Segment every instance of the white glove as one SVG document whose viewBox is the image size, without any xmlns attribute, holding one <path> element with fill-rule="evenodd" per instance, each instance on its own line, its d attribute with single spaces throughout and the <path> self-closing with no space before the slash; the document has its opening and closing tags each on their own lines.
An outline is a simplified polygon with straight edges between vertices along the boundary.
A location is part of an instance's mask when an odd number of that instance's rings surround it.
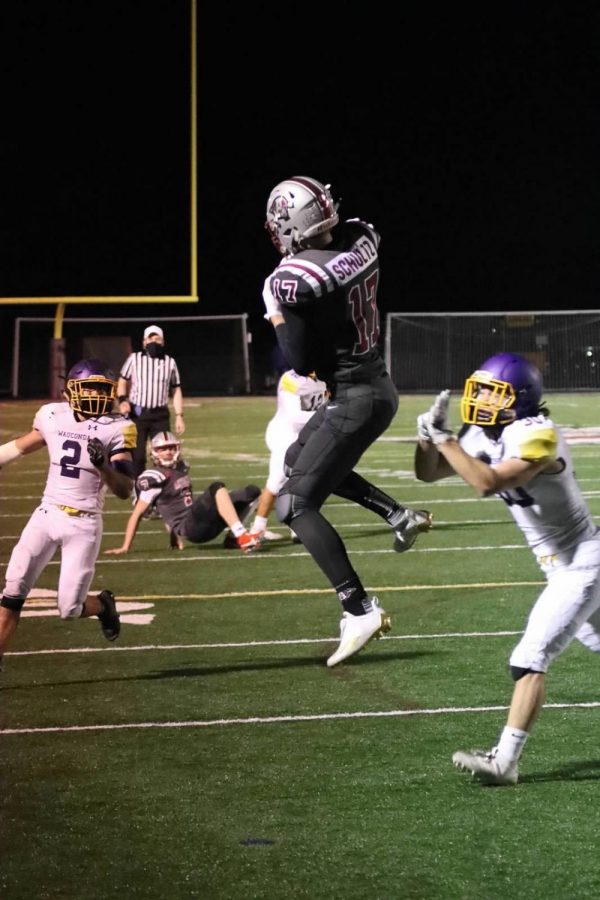
<svg viewBox="0 0 600 900">
<path fill-rule="evenodd" d="M 449 417 L 450 390 L 446 389 L 439 393 L 430 409 L 431 419 L 434 425 L 441 430 L 446 430 L 450 428 Z"/>
<path fill-rule="evenodd" d="M 449 422 L 449 411 L 450 391 L 446 389 L 440 392 L 437 396 L 433 404 L 427 412 L 419 415 L 417 419 L 417 436 L 419 440 L 437 444 L 442 443 L 453 438 L 454 435 Z"/>
<path fill-rule="evenodd" d="M 428 426 L 429 422 L 430 412 L 420 414 L 417 418 L 417 435 L 418 439 L 427 442 L 432 442 Z"/>
<path fill-rule="evenodd" d="M 434 422 L 431 416 L 431 412 L 425 414 L 426 423 L 424 425 L 429 434 L 429 440 L 437 446 L 455 438 L 454 433 L 451 428 L 439 428 Z"/>
<path fill-rule="evenodd" d="M 263 291 L 263 298 L 265 305 L 266 312 L 264 316 L 265 319 L 270 320 L 272 316 L 281 315 L 281 306 L 278 300 L 274 296 L 271 291 L 267 280 L 265 283 Z"/>
</svg>

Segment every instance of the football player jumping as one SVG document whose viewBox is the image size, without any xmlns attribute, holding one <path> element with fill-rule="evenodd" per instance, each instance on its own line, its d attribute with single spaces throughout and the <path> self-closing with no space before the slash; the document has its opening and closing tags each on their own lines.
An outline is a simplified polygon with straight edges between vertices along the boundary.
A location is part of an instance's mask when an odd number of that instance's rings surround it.
<svg viewBox="0 0 600 900">
<path fill-rule="evenodd" d="M 61 547 L 61 560 L 58 584 L 57 604 L 61 619 L 97 616 L 106 640 L 114 641 L 120 633 L 120 622 L 113 593 L 105 589 L 97 595 L 89 593 L 102 536 L 102 513 L 106 491 L 110 491 L 121 499 L 128 500 L 132 487 L 132 451 L 136 443 L 136 429 L 134 424 L 112 410 L 116 394 L 116 378 L 99 359 L 84 359 L 74 365 L 67 375 L 65 390 L 66 402 L 47 403 L 38 409 L 30 432 L 0 446 L 0 467 L 46 446 L 49 454 L 49 470 L 41 502 L 29 520 L 12 552 L 7 569 L 5 586 L 0 605 L 0 661 L 18 624 L 21 610 L 29 593 L 57 550 Z"/>
<path fill-rule="evenodd" d="M 510 656 L 510 669 L 515 683 L 507 723 L 492 751 L 455 752 L 452 760 L 457 767 L 468 770 L 484 784 L 511 785 L 518 781 L 518 764 L 524 745 L 544 704 L 545 676 L 550 665 L 576 637 L 587 649 L 600 653 L 600 534 L 577 483 L 570 454 L 564 436 L 550 418 L 542 399 L 542 376 L 538 369 L 521 355 L 503 352 L 486 360 L 466 381 L 461 403 L 463 427 L 456 438 L 448 423 L 449 391 L 442 391 L 429 411 L 418 416 L 418 444 L 414 463 L 417 478 L 428 483 L 456 473 L 483 497 L 495 494 L 508 506 L 546 578 L 546 585 L 531 610 L 524 633 Z"/>
<path fill-rule="evenodd" d="M 398 406 L 398 396 L 379 351 L 379 313 L 377 305 L 379 235 L 372 226 L 355 218 L 339 224 L 338 207 L 327 186 L 307 176 L 297 176 L 277 184 L 268 197 L 265 226 L 283 259 L 265 282 L 263 293 L 267 318 L 273 324 L 279 345 L 296 373 L 304 376 L 312 372 L 327 384 L 330 399 L 314 413 L 287 452 L 285 462 L 290 474 L 276 501 L 277 517 L 292 528 L 335 589 L 343 609 L 338 649 L 326 661 L 331 667 L 357 653 L 367 643 L 389 628 L 389 619 L 375 597 L 368 595 L 351 563 L 339 534 L 321 513 L 322 504 L 332 493 L 360 504 L 382 515 L 395 532 L 395 550 L 408 550 L 420 532 L 432 527 L 429 512 L 408 510 L 353 471 L 365 451 L 390 426 Z"/>
<path fill-rule="evenodd" d="M 137 501 L 129 518 L 121 547 L 105 550 L 106 554 L 120 555 L 129 551 L 134 540 L 140 521 L 154 503 L 169 533 L 171 547 L 184 550 L 186 540 L 197 545 L 215 539 L 228 525 L 231 531 L 225 540 L 228 547 L 230 537 L 233 546 L 247 553 L 257 550 L 260 546 L 259 538 L 249 534 L 242 522 L 256 506 L 261 491 L 256 485 L 248 485 L 242 489 L 229 492 L 223 482 L 214 482 L 198 497 L 194 499 L 189 474 L 189 467 L 181 457 L 181 442 L 168 430 L 154 436 L 151 442 L 151 452 L 154 468 L 145 470 L 136 480 Z"/>
</svg>

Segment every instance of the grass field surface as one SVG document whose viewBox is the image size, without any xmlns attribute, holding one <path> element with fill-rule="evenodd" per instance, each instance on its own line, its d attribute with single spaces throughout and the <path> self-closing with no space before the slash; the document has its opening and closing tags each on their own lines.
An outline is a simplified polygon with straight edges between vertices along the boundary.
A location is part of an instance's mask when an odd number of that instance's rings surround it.
<svg viewBox="0 0 600 900">
<path fill-rule="evenodd" d="M 222 547 L 222 540 L 171 552 L 161 520 L 143 521 L 131 553 L 117 557 L 100 554 L 93 589 L 113 589 L 124 621 L 116 644 L 105 642 L 96 619 L 60 622 L 54 603 L 59 559 L 49 565 L 27 604 L 0 677 L 0 896 L 3 900 L 161 898 L 308 900 L 451 900 L 559 900 L 600 896 L 597 795 L 600 772 L 600 660 L 573 644 L 549 671 L 546 706 L 522 758 L 520 782 L 515 788 L 483 788 L 451 765 L 453 750 L 492 746 L 504 721 L 512 687 L 506 662 L 542 584 L 541 574 L 502 501 L 479 498 L 457 478 L 425 486 L 412 477 L 416 414 L 431 405 L 432 397 L 404 397 L 392 427 L 364 456 L 358 471 L 404 503 L 432 510 L 435 528 L 404 555 L 392 552 L 392 533 L 375 515 L 333 497 L 324 509 L 345 540 L 353 563 L 392 618 L 392 632 L 341 666 L 328 670 L 324 661 L 337 645 L 340 611 L 337 599 L 314 562 L 274 518 L 268 526 L 286 537 L 249 556 Z M 189 461 L 195 493 L 217 478 L 232 488 L 266 481 L 268 457 L 263 431 L 274 410 L 274 398 L 188 398 L 183 456 Z M 595 516 L 600 516 L 599 397 L 590 393 L 548 396 L 553 419 L 569 429 L 580 484 Z M 12 549 L 42 493 L 48 458 L 43 450 L 0 471 L 0 561 L 2 578 Z M 38 403 L 0 403 L 0 443 L 29 429 Z M 102 549 L 119 546 L 131 504 L 108 498 Z M 458 399 L 452 398 L 452 419 L 458 422 Z"/>
</svg>

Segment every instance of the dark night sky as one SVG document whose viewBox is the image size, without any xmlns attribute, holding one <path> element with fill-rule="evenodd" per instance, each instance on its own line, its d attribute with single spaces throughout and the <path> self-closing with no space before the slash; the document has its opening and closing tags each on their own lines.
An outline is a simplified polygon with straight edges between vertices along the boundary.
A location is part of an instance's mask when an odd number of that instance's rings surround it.
<svg viewBox="0 0 600 900">
<path fill-rule="evenodd" d="M 242 215 L 233 223 L 236 248 L 246 247 L 249 266 L 244 282 L 249 286 L 271 263 L 248 228 L 258 219 L 271 183 L 296 172 L 330 180 L 347 216 L 360 214 L 377 224 L 382 234 L 382 303 L 387 309 L 468 310 L 491 308 L 563 308 L 598 305 L 599 275 L 597 240 L 599 132 L 597 113 L 599 13 L 574 4 L 517 4 L 481 4 L 479 14 L 469 5 L 445 4 L 440 14 L 432 3 L 402 5 L 397 26 L 384 19 L 354 21 L 354 30 L 338 35 L 331 23 L 324 23 L 306 40 L 300 27 L 291 32 L 276 26 L 249 53 L 245 72 L 230 96 L 230 111 L 217 148 L 211 127 L 203 136 L 209 147 L 209 169 L 220 160 L 239 189 Z M 239 59 L 242 50 L 238 35 L 226 40 L 229 58 Z M 222 94 L 216 92 L 207 112 L 217 120 L 222 114 Z M 218 253 L 219 236 L 212 231 L 209 238 L 213 253 Z"/>
<path fill-rule="evenodd" d="M 264 333 L 260 287 L 277 259 L 263 228 L 265 200 L 276 181 L 298 173 L 330 182 L 345 217 L 359 215 L 375 223 L 382 235 L 381 307 L 385 311 L 597 308 L 600 285 L 598 234 L 600 131 L 598 120 L 600 6 L 551 1 L 541 3 L 465 4 L 404 3 L 394 10 L 394 21 L 377 9 L 332 5 L 290 9 L 199 4 L 198 175 L 200 313 L 249 312 L 258 341 Z M 121 293 L 186 293 L 187 135 L 181 128 L 187 109 L 187 0 L 78 2 L 74 1 L 4 0 L 1 24 L 5 81 L 11 85 L 1 142 L 4 206 L 0 251 L 0 294 Z M 118 314 L 144 314 L 139 307 L 127 307 Z M 5 317 L 17 311 L 0 307 Z"/>
</svg>

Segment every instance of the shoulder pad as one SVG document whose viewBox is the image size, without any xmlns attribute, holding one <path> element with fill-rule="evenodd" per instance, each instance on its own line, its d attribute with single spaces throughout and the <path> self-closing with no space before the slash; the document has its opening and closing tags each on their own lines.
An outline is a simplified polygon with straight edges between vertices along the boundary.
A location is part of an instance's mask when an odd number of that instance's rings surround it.
<svg viewBox="0 0 600 900">
<path fill-rule="evenodd" d="M 556 456 L 558 439 L 555 429 L 551 427 L 537 428 L 530 431 L 524 431 L 519 438 L 519 448 L 520 458 L 532 462 L 541 462 L 545 460 L 553 460 Z"/>
<path fill-rule="evenodd" d="M 136 487 L 140 492 L 163 487 L 166 481 L 166 476 L 158 470 L 146 470 L 136 479 Z"/>
<path fill-rule="evenodd" d="M 124 445 L 123 449 L 131 450 L 135 449 L 137 441 L 137 428 L 134 422 L 123 417 L 123 423 L 121 428 L 121 432 L 123 437 Z"/>
<path fill-rule="evenodd" d="M 344 224 L 349 233 L 362 234 L 367 234 L 374 242 L 376 247 L 378 247 L 380 242 L 380 236 L 372 224 L 364 221 L 358 218 L 352 218 L 345 221 Z"/>
<path fill-rule="evenodd" d="M 531 462 L 539 462 L 548 461 L 556 458 L 558 442 L 558 434 L 552 421 L 545 417 L 539 416 L 518 419 L 505 427 L 503 431 L 503 440 L 508 455 Z"/>
<path fill-rule="evenodd" d="M 271 276 L 270 285 L 273 295 L 284 305 L 295 305 L 308 302 L 326 295 L 334 290 L 336 286 L 330 274 L 313 258 L 318 251 L 305 251 L 300 255 L 283 260 Z"/>
<path fill-rule="evenodd" d="M 297 393 L 299 389 L 299 376 L 294 372 L 290 370 L 283 373 L 280 379 L 278 389 L 290 393 Z"/>
</svg>

